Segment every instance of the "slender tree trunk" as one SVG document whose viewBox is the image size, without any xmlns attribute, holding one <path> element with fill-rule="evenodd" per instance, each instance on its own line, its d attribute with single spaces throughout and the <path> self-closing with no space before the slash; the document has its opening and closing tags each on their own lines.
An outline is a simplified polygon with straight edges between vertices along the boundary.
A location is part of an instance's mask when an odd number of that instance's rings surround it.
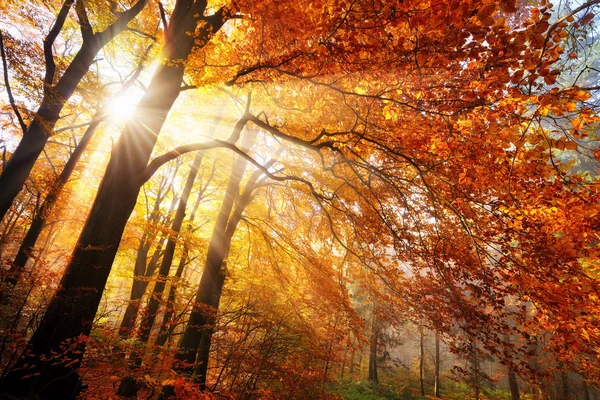
<svg viewBox="0 0 600 400">
<path fill-rule="evenodd" d="M 424 336 L 423 329 L 421 326 L 420 330 L 419 351 L 419 369 L 420 391 L 422 397 L 426 396 L 425 395 L 424 376 L 424 363 L 425 359 L 424 350 Z"/>
<path fill-rule="evenodd" d="M 155 342 L 156 346 L 163 346 L 167 341 L 172 329 L 170 325 L 174 315 L 174 311 L 177 288 L 177 283 L 182 277 L 187 261 L 189 250 L 187 246 L 184 249 L 175 274 L 173 282 L 170 287 L 167 299 L 166 308 L 163 317 L 158 335 Z"/>
<path fill-rule="evenodd" d="M 582 383 L 584 400 L 590 400 L 590 395 L 588 386 L 585 380 L 586 379 L 582 379 Z"/>
<path fill-rule="evenodd" d="M 434 393 L 435 397 L 440 398 L 440 338 L 439 333 L 437 330 L 435 333 L 435 361 L 434 384 Z"/>
<path fill-rule="evenodd" d="M 377 318 L 375 312 L 373 312 L 373 316 L 371 338 L 369 350 L 369 371 L 368 380 L 374 383 L 378 383 L 377 358 L 377 349 L 378 333 Z"/>
<path fill-rule="evenodd" d="M 144 234 L 140 243 L 136 257 L 132 287 L 129 301 L 120 326 L 119 335 L 123 338 L 130 338 L 140 309 L 140 302 L 145 293 L 151 278 L 158 266 L 158 263 L 163 253 L 162 249 L 164 244 L 165 234 L 161 234 L 154 252 L 149 262 L 147 264 L 147 258 L 150 248 L 156 237 L 156 232 Z M 149 223 L 153 224 L 158 222 L 160 218 L 160 206 L 168 191 L 165 187 L 168 187 L 167 182 L 168 178 L 164 177 L 159 186 L 160 189 L 156 198 L 153 209 L 148 219 Z M 168 215 L 172 213 L 176 200 L 172 200 Z M 176 167 L 172 179 L 174 180 L 179 167 Z"/>
<path fill-rule="evenodd" d="M 129 338 L 134 327 L 140 300 L 144 294 L 148 283 L 144 278 L 147 267 L 148 255 L 151 245 L 151 241 L 145 233 L 140 242 L 136 256 L 134 268 L 134 273 L 133 282 L 130 294 L 130 298 L 120 325 L 119 332 L 119 336 L 123 338 Z"/>
<path fill-rule="evenodd" d="M 476 344 L 474 341 L 471 341 L 471 371 L 473 375 L 473 384 L 474 390 L 475 400 L 480 400 L 480 382 L 479 365 L 477 353 Z"/>
<path fill-rule="evenodd" d="M 136 113 L 125 129 L 116 145 L 92 208 L 61 282 L 61 286 L 51 301 L 47 311 L 20 358 L 0 386 L 0 391 L 18 397 L 24 397 L 36 394 L 42 398 L 72 398 L 77 392 L 81 382 L 77 373 L 85 350 L 85 338 L 89 335 L 100 300 L 127 221 L 134 207 L 142 183 L 137 177 L 143 175 L 158 135 L 169 111 L 178 96 L 183 79 L 184 67 L 182 60 L 186 60 L 193 46 L 194 38 L 188 33 L 196 30 L 196 18 L 209 19 L 203 16 L 206 5 L 205 1 L 178 0 L 172 15 L 165 52 L 167 60 L 159 65 L 145 94 L 139 104 Z M 200 29 L 200 37 L 209 42 L 208 30 L 217 31 L 223 23 L 213 24 L 209 22 Z M 51 360 L 52 354 L 57 352 L 63 355 L 60 360 Z M 67 351 L 60 350 L 67 343 Z"/>
<path fill-rule="evenodd" d="M 567 372 L 563 371 L 561 373 L 561 385 L 560 385 L 562 390 L 561 397 L 562 400 L 568 400 L 569 398 L 569 392 L 570 392 L 568 376 Z"/>
<path fill-rule="evenodd" d="M 53 183 L 49 192 L 37 213 L 36 213 L 32 222 L 14 260 L 10 273 L 11 277 L 6 281 L 12 285 L 16 285 L 21 274 L 43 228 L 49 215 L 51 215 L 57 200 L 75 168 L 83 152 L 92 138 L 100 122 L 100 112 L 97 112 L 81 140 L 71 155 L 60 174 Z"/>
<path fill-rule="evenodd" d="M 216 221 L 211 240 L 208 248 L 205 266 L 196 296 L 196 303 L 193 308 L 182 337 L 178 345 L 175 369 L 188 376 L 195 372 L 194 380 L 204 390 L 206 383 L 206 375 L 211 339 L 225 276 L 225 260 L 228 254 L 232 238 L 246 206 L 250 203 L 253 184 L 260 174 L 254 174 L 243 193 L 239 198 L 236 208 L 230 218 L 234 202 L 238 198 L 241 179 L 247 163 L 239 156 L 234 163 L 222 205 Z M 246 148 L 252 138 L 247 134 L 243 141 L 242 148 Z M 162 393 L 166 394 L 170 390 L 167 386 Z"/>
<path fill-rule="evenodd" d="M 204 313 L 204 324 L 199 326 L 203 327 L 200 341 L 198 344 L 198 350 L 195 362 L 196 367 L 194 371 L 194 382 L 199 384 L 203 390 L 206 385 L 206 380 L 211 342 L 218 307 L 226 274 L 226 260 L 231 243 L 232 238 L 242 217 L 245 208 L 250 204 L 256 179 L 260 176 L 260 172 L 256 171 L 247 184 L 243 194 L 239 197 L 238 202 L 228 222 L 223 236 L 215 242 L 214 251 L 210 253 L 210 245 L 207 259 L 207 263 L 199 286 L 198 293 L 200 292 L 206 271 L 210 266 L 212 271 L 216 270 L 216 266 L 219 265 L 220 269 L 211 280 L 214 284 L 212 293 L 203 294 L 204 300 L 208 299 L 210 294 L 212 295 L 213 304 L 207 301 L 197 303 L 202 306 L 195 313 Z M 184 334 L 195 330 L 189 321 Z M 177 355 L 181 354 L 181 342 L 179 343 Z M 203 306 L 211 307 L 207 313 Z M 192 310 L 191 321 L 195 310 Z M 239 180 L 236 185 L 239 189 Z M 229 204 L 224 205 L 230 208 Z M 195 321 L 201 321 L 199 318 Z M 201 297 L 197 296 L 196 300 Z"/>
<path fill-rule="evenodd" d="M 180 198 L 175 216 L 171 227 L 161 265 L 158 272 L 158 277 L 143 316 L 138 337 L 138 341 L 143 345 L 147 344 L 149 340 L 156 316 L 158 312 L 167 279 L 172 263 L 175 251 L 177 235 L 179 234 L 185 215 L 188 199 L 194 184 L 204 153 L 203 151 L 198 151 L 196 155 L 187 178 L 182 194 Z M 133 386 L 135 392 L 126 392 L 124 388 L 132 388 L 131 382 L 134 378 L 130 376 L 123 379 L 117 393 L 124 396 L 132 396 L 137 394 L 137 385 Z M 143 354 L 140 349 L 134 349 L 131 359 L 131 369 L 136 370 L 141 366 Z"/>
<path fill-rule="evenodd" d="M 511 395 L 511 400 L 520 400 L 520 396 L 518 384 L 516 374 L 514 370 L 511 366 L 509 366 L 508 371 L 508 379 Z"/>
</svg>

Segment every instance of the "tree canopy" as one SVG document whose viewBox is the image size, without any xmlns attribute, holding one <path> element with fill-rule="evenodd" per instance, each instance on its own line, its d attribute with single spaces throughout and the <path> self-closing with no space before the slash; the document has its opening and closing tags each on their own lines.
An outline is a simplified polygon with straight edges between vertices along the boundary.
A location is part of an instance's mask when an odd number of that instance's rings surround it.
<svg viewBox="0 0 600 400">
<path fill-rule="evenodd" d="M 240 398 L 322 398 L 331 395 L 328 382 L 356 366 L 355 353 L 369 352 L 369 380 L 378 381 L 378 365 L 393 365 L 386 355 L 399 328 L 419 331 L 421 391 L 424 395 L 424 336 L 435 330 L 438 386 L 440 337 L 450 351 L 466 360 L 479 398 L 480 357 L 491 357 L 506 368 L 512 399 L 519 399 L 515 376 L 545 397 L 569 398 L 569 374 L 577 377 L 587 392 L 600 383 L 599 264 L 598 121 L 596 16 L 599 0 L 582 2 L 357 0 L 233 1 L 179 0 L 165 1 L 27 0 L 1 4 L 0 39 L 3 71 L 0 196 L 1 327 L 1 393 L 20 398 L 131 397 L 151 388 L 150 396 L 196 398 L 212 392 Z M 548 379 L 560 379 L 561 391 L 548 389 Z"/>
</svg>

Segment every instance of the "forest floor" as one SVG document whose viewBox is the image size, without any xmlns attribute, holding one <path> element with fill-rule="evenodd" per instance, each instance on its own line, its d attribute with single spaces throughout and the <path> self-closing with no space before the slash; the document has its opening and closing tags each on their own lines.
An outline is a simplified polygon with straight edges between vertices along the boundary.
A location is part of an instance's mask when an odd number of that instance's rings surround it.
<svg viewBox="0 0 600 400">
<path fill-rule="evenodd" d="M 426 399 L 457 400 L 475 399 L 473 389 L 464 383 L 459 383 L 449 380 L 444 380 L 440 392 L 440 397 L 436 398 L 433 394 L 433 386 L 429 387 L 424 397 L 420 396 L 420 389 L 418 383 L 411 380 L 393 382 L 389 380 L 379 384 L 375 384 L 368 382 L 345 379 L 335 384 L 332 388 L 332 394 L 338 395 L 345 400 L 422 400 Z M 482 388 L 479 398 L 482 400 L 511 400 L 510 392 L 499 389 Z M 521 397 L 525 399 L 528 397 Z"/>
</svg>

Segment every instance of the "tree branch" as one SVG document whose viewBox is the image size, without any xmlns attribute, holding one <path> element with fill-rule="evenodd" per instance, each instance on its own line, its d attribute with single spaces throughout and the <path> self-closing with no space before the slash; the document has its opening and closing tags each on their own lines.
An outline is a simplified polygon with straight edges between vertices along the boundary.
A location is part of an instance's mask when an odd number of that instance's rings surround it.
<svg viewBox="0 0 600 400">
<path fill-rule="evenodd" d="M 82 0 L 77 0 L 75 7 L 76 13 L 78 17 L 82 36 L 84 42 L 89 42 L 93 37 L 94 33 L 88 18 L 87 12 L 85 8 L 85 5 Z"/>
<path fill-rule="evenodd" d="M 113 38 L 127 28 L 128 23 L 132 21 L 142 10 L 148 3 L 149 0 L 138 0 L 133 6 L 120 14 L 116 21 L 103 31 L 96 34 L 99 40 L 101 47 L 108 43 Z"/>
<path fill-rule="evenodd" d="M 54 23 L 54 24 L 43 42 L 44 54 L 46 70 L 44 80 L 46 87 L 52 86 L 54 78 L 56 67 L 53 57 L 53 53 L 52 48 L 54 43 L 64 24 L 74 0 L 65 0 Z"/>
<path fill-rule="evenodd" d="M 0 31 L 0 51 L 2 60 L 4 76 L 4 81 L 6 89 L 10 104 L 19 122 L 19 124 L 24 134 L 26 133 L 27 127 L 17 107 L 10 87 L 9 80 L 8 66 L 5 51 L 2 31 Z"/>
</svg>

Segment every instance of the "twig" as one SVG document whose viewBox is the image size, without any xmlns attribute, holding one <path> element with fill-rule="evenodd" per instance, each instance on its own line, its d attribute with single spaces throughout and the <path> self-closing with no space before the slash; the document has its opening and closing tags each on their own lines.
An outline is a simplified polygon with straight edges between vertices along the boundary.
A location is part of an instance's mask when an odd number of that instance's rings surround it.
<svg viewBox="0 0 600 400">
<path fill-rule="evenodd" d="M 27 127 L 16 105 L 9 82 L 9 77 L 7 61 L 5 51 L 2 31 L 0 31 L 0 51 L 2 59 L 3 68 L 4 74 L 4 81 L 6 89 L 10 104 L 19 122 L 19 124 L 24 134 L 26 133 Z"/>
</svg>

